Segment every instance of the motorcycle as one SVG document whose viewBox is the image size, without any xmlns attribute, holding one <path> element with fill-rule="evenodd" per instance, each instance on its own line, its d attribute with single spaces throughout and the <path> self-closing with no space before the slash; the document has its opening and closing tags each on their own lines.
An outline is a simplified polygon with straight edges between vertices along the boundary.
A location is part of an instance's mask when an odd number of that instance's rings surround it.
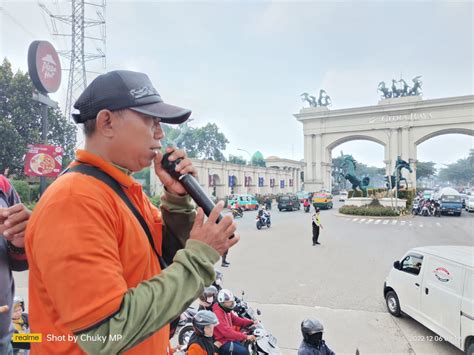
<svg viewBox="0 0 474 355">
<path fill-rule="evenodd" d="M 270 214 L 270 213 L 266 211 L 259 211 L 256 218 L 256 226 L 259 231 L 263 226 L 267 226 L 269 229 L 271 225 Z"/>
<path fill-rule="evenodd" d="M 178 336 L 178 342 L 180 346 L 186 348 L 191 336 L 195 332 L 192 323 L 194 317 L 198 311 L 193 307 L 188 307 L 181 315 L 175 332 L 177 332 Z"/>
<path fill-rule="evenodd" d="M 308 206 L 304 206 L 304 209 L 305 213 L 311 212 L 310 211 L 310 205 L 306 205 Z"/>
<path fill-rule="evenodd" d="M 256 341 L 249 344 L 249 353 L 253 355 L 281 355 L 282 353 L 277 344 L 277 339 L 271 334 L 265 328 L 262 323 L 258 323 L 253 331 L 253 335 L 256 337 Z"/>
<path fill-rule="evenodd" d="M 256 337 L 256 341 L 252 343 L 250 342 L 245 342 L 249 349 L 249 353 L 253 355 L 281 355 L 282 353 L 277 344 L 277 339 L 273 335 L 269 333 L 261 322 L 249 328 L 250 332 Z M 236 297 L 236 305 L 234 308 L 234 312 L 240 317 L 249 319 L 254 321 L 258 320 L 256 316 L 261 314 L 260 310 L 254 311 L 247 303 L 244 299 L 244 294 L 243 290 L 241 298 Z"/>
<path fill-rule="evenodd" d="M 441 208 L 438 206 L 434 206 L 433 209 L 433 215 L 437 217 L 441 217 Z"/>
<path fill-rule="evenodd" d="M 421 215 L 426 217 L 427 216 L 431 216 L 432 214 L 430 207 L 428 205 L 424 205 L 421 210 Z"/>
<path fill-rule="evenodd" d="M 234 218 L 240 217 L 241 218 L 243 217 L 243 213 L 242 209 L 238 208 L 234 208 L 233 210 L 232 208 L 232 214 Z"/>
<path fill-rule="evenodd" d="M 420 207 L 419 203 L 415 202 L 414 203 L 412 209 L 412 214 L 415 215 L 421 214 L 420 213 Z"/>
</svg>

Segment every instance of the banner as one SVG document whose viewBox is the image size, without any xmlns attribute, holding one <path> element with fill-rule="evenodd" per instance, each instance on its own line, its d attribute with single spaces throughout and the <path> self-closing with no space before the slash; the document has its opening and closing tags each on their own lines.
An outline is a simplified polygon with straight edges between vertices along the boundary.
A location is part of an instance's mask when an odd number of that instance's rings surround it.
<svg viewBox="0 0 474 355">
<path fill-rule="evenodd" d="M 275 185 L 275 179 L 274 178 L 270 178 L 270 186 L 272 189 Z"/>
<path fill-rule="evenodd" d="M 28 145 L 28 150 L 26 154 L 24 167 L 25 175 L 29 176 L 50 177 L 57 177 L 61 171 L 62 167 L 62 162 L 63 150 L 61 147 L 38 144 L 34 145 Z"/>
</svg>

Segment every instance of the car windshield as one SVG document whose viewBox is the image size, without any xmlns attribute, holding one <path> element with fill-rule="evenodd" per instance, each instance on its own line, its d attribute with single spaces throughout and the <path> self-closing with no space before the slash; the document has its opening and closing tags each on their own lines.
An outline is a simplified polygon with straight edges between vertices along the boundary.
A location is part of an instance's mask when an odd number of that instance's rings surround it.
<svg viewBox="0 0 474 355">
<path fill-rule="evenodd" d="M 282 197 L 281 196 L 280 201 L 285 201 L 286 202 L 290 200 L 289 197 Z"/>
<path fill-rule="evenodd" d="M 461 202 L 461 200 L 460 196 L 450 195 L 444 195 L 446 196 L 442 196 L 442 202 Z"/>
</svg>

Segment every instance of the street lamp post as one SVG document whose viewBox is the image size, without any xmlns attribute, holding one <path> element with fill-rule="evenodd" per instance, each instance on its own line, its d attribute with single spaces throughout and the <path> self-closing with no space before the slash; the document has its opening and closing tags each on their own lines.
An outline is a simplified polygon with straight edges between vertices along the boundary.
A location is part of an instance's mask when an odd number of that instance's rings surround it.
<svg viewBox="0 0 474 355">
<path fill-rule="evenodd" d="M 249 156 L 249 161 L 248 165 L 251 165 L 251 154 L 246 150 L 239 148 L 237 148 L 237 150 L 242 151 L 248 154 Z"/>
</svg>

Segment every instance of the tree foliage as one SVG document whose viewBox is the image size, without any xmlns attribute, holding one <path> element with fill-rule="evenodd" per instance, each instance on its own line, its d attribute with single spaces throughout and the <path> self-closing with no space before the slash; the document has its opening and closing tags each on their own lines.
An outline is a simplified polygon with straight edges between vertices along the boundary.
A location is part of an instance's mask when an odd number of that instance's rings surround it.
<svg viewBox="0 0 474 355">
<path fill-rule="evenodd" d="M 436 170 L 435 165 L 435 163 L 430 161 L 431 162 L 417 162 L 416 167 L 416 179 L 419 180 L 432 177 L 436 175 L 437 168 Z"/>
<path fill-rule="evenodd" d="M 438 177 L 439 177 L 439 180 L 452 183 L 458 185 L 463 185 L 474 184 L 474 149 L 471 149 L 467 157 L 459 160 L 453 164 L 449 164 L 446 168 L 440 169 Z"/>
<path fill-rule="evenodd" d="M 209 123 L 202 127 L 195 128 L 185 124 L 175 127 L 168 125 L 164 125 L 165 138 L 162 142 L 164 146 L 168 144 L 172 144 L 186 151 L 189 157 L 193 158 L 206 159 L 220 161 L 225 161 L 225 158 L 222 152 L 226 149 L 226 146 L 229 142 L 223 133 L 219 131 L 218 126 L 214 123 Z"/>
<path fill-rule="evenodd" d="M 35 90 L 28 74 L 20 71 L 13 73 L 11 63 L 5 58 L 0 68 L 0 172 L 9 167 L 11 172 L 19 176 L 23 175 L 24 158 L 28 144 L 42 144 L 41 133 L 42 129 L 41 112 L 41 104 L 32 99 L 32 95 Z M 64 117 L 58 108 L 54 109 L 48 108 L 48 115 L 49 129 L 47 134 L 48 144 L 60 146 L 64 149 L 63 167 L 73 159 L 76 140 L 76 126 Z"/>
<path fill-rule="evenodd" d="M 229 156 L 229 163 L 237 164 L 242 165 L 246 165 L 247 163 L 247 161 L 241 156 L 235 156 L 231 154 Z"/>
</svg>

